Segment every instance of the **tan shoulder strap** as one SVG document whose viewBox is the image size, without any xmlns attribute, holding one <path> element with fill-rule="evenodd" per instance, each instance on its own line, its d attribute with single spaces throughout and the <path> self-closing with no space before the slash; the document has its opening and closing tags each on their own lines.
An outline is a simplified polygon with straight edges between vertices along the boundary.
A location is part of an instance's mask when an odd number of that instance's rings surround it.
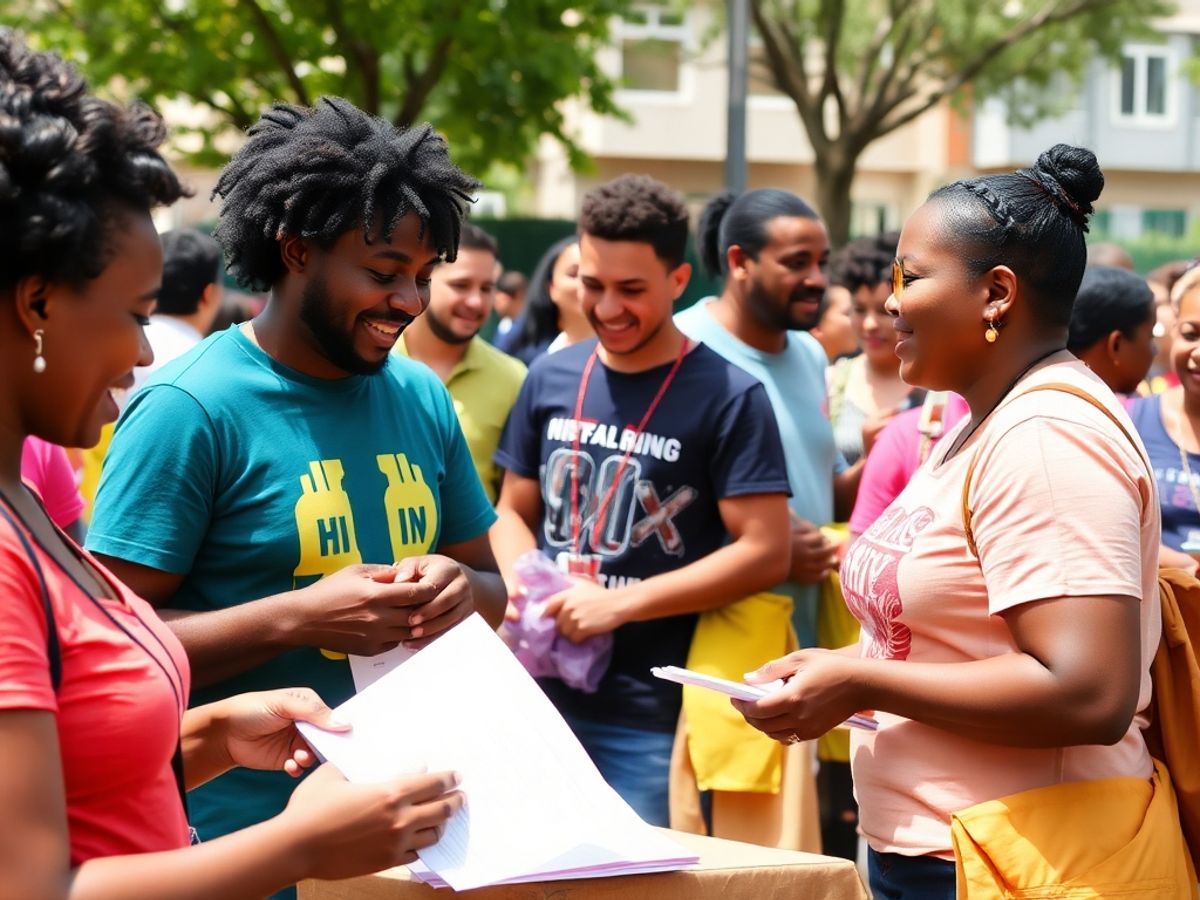
<svg viewBox="0 0 1200 900">
<path fill-rule="evenodd" d="M 1069 394 L 1085 401 L 1100 411 L 1113 422 L 1133 447 L 1146 466 L 1153 481 L 1153 468 L 1140 449 L 1137 440 L 1114 413 L 1092 395 L 1082 389 L 1068 383 L 1048 383 L 1032 387 L 1016 396 L 1019 397 L 1042 391 L 1056 391 Z M 978 448 L 973 455 L 969 463 L 963 485 L 961 503 L 963 527 L 968 546 L 972 555 L 978 558 L 978 552 L 971 523 L 972 515 L 969 503 L 969 493 L 972 479 L 982 448 Z"/>
</svg>

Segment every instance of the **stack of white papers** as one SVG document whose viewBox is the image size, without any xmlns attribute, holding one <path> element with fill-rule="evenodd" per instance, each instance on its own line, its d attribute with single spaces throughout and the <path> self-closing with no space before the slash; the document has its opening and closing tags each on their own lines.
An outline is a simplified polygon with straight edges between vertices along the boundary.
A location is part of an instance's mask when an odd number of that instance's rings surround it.
<svg viewBox="0 0 1200 900">
<path fill-rule="evenodd" d="M 414 867 L 415 876 L 431 884 L 465 890 L 489 885 L 674 870 L 696 864 L 698 857 L 647 824 L 606 784 L 580 744 L 544 694 L 495 633 L 476 614 L 386 674 L 337 709 L 339 716 L 353 723 L 353 732 L 334 735 L 301 722 L 300 729 L 314 749 L 356 783 L 376 782 L 419 771 L 458 771 L 467 805 L 450 820 L 439 843 L 418 853 L 424 867 Z"/>
</svg>

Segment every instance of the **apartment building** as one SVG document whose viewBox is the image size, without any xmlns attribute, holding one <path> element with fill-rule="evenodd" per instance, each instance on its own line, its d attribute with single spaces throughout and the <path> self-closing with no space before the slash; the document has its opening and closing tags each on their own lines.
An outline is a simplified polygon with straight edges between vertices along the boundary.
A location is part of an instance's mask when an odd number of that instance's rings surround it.
<svg viewBox="0 0 1200 900">
<path fill-rule="evenodd" d="M 1094 231 L 1120 239 L 1134 239 L 1153 232 L 1182 237 L 1200 217 L 1200 89 L 1183 71 L 1200 31 L 1200 0 L 1181 0 L 1179 14 L 1160 24 L 1162 42 L 1128 44 L 1120 68 L 1099 60 L 1092 65 L 1081 90 L 1072 91 L 1066 113 L 1025 129 L 1010 126 L 1004 102 L 989 99 L 966 120 L 944 105 L 874 143 L 863 156 L 853 190 L 855 234 L 897 226 L 935 186 L 953 178 L 1029 165 L 1041 150 L 1059 141 L 1078 142 L 1096 151 L 1109 179 Z M 572 108 L 570 121 L 596 166 L 585 176 L 572 173 L 561 150 L 551 140 L 541 143 L 534 171 L 534 207 L 537 215 L 572 217 L 582 195 L 592 185 L 625 172 L 643 172 L 667 181 L 699 204 L 723 185 L 726 140 L 727 46 L 724 36 L 712 37 L 717 24 L 711 4 L 691 4 L 686 9 L 647 2 L 616 27 L 616 43 L 601 60 L 608 71 L 625 82 L 618 101 L 633 119 L 625 122 Z M 748 186 L 782 186 L 809 198 L 814 196 L 813 153 L 792 102 L 752 74 L 747 114 Z"/>
</svg>

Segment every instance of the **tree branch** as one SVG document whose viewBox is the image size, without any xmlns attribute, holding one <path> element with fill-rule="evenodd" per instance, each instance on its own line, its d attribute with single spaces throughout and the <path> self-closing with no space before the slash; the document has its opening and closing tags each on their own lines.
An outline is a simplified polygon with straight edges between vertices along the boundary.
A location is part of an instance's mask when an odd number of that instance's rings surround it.
<svg viewBox="0 0 1200 900">
<path fill-rule="evenodd" d="M 302 81 L 296 72 L 288 51 L 270 18 L 255 0 L 239 0 L 240 3 L 250 14 L 267 44 L 269 52 L 283 72 L 289 85 L 296 97 L 298 103 L 305 106 L 311 105 L 308 93 Z"/>
<path fill-rule="evenodd" d="M 845 0 L 821 0 L 822 17 L 827 23 L 824 37 L 825 69 L 821 93 L 821 111 L 823 115 L 826 97 L 833 97 L 837 105 L 838 113 L 838 134 L 843 134 L 847 121 L 847 110 L 838 75 L 838 54 L 844 21 Z"/>
<path fill-rule="evenodd" d="M 814 149 L 820 145 L 823 151 L 828 145 L 829 141 L 820 110 L 820 98 L 810 90 L 804 64 L 806 42 L 800 35 L 790 31 L 781 22 L 768 18 L 762 8 L 763 0 L 751 0 L 750 7 L 757 28 L 762 39 L 768 66 L 778 87 L 791 98 L 796 107 Z"/>
<path fill-rule="evenodd" d="M 351 33 L 345 22 L 342 0 L 327 0 L 326 9 L 329 23 L 334 33 L 336 45 L 349 62 L 353 63 L 356 71 L 362 80 L 364 94 L 362 99 L 364 109 L 373 114 L 379 114 L 381 99 L 381 83 L 379 54 L 375 47 Z"/>
<path fill-rule="evenodd" d="M 448 29 L 434 46 L 427 65 L 418 74 L 410 59 L 405 67 L 409 77 L 407 88 L 402 105 L 394 118 L 394 123 L 399 126 L 407 126 L 412 124 L 420 113 L 433 89 L 437 84 L 445 69 L 455 40 L 452 30 Z M 457 11 L 448 11 L 449 21 L 457 20 Z"/>
<path fill-rule="evenodd" d="M 987 46 L 971 61 L 961 66 L 937 87 L 930 91 L 914 105 L 902 113 L 896 112 L 906 98 L 899 98 L 879 122 L 876 137 L 886 134 L 912 121 L 972 80 L 1003 52 L 1038 30 L 1052 24 L 1065 22 L 1086 12 L 1097 12 L 1116 4 L 1119 0 L 1077 0 L 1064 5 L 1052 4 L 1043 7 L 1036 13 Z"/>
</svg>

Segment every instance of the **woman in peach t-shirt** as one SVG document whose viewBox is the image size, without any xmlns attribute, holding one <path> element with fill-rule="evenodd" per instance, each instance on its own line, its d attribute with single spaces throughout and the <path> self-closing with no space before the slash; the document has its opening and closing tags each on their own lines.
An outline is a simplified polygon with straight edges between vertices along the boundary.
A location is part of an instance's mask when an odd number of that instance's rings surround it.
<svg viewBox="0 0 1200 900">
<path fill-rule="evenodd" d="M 863 625 L 859 644 L 839 651 L 806 650 L 765 666 L 751 680 L 788 679 L 787 686 L 768 700 L 737 704 L 752 724 L 782 742 L 815 738 L 862 708 L 877 710 L 878 732 L 853 732 L 852 765 L 875 898 L 952 898 L 956 894 L 950 816 L 977 803 L 1048 785 L 1116 776 L 1151 777 L 1153 766 L 1140 731 L 1150 695 L 1149 669 L 1161 628 L 1156 585 L 1158 503 L 1143 453 L 1100 408 L 1057 390 L 1023 395 L 1036 384 L 1065 382 L 1089 394 L 1132 432 L 1123 408 L 1105 385 L 1065 349 L 1072 302 L 1085 267 L 1084 229 L 1104 180 L 1092 153 L 1060 144 L 1041 156 L 1033 169 L 953 183 L 935 192 L 907 223 L 899 242 L 895 287 L 887 308 L 896 317 L 897 351 L 904 381 L 930 389 L 955 391 L 967 400 L 972 413 L 941 442 L 901 495 L 849 550 L 841 572 L 846 602 Z M 977 459 L 968 498 L 978 557 L 969 548 L 963 521 L 963 488 L 971 458 Z"/>
</svg>

